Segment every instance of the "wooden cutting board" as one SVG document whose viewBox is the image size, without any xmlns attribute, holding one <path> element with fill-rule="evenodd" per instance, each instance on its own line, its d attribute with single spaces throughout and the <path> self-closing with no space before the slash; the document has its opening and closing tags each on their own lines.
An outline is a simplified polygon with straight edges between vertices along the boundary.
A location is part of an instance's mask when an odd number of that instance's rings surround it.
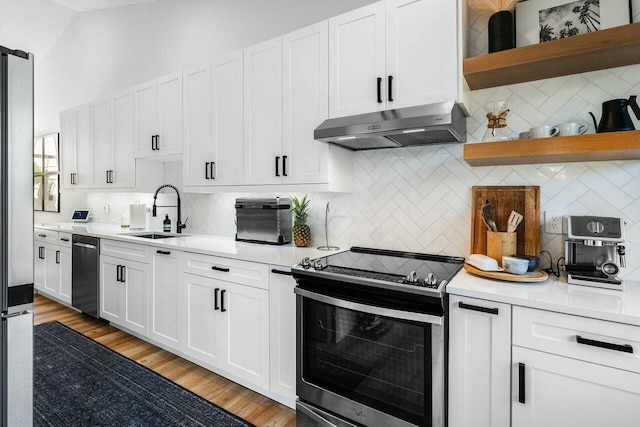
<svg viewBox="0 0 640 427">
<path fill-rule="evenodd" d="M 524 255 L 539 256 L 540 250 L 540 186 L 472 186 L 472 199 L 470 253 L 487 254 L 487 228 L 483 221 L 481 208 L 488 199 L 491 203 L 493 215 L 499 231 L 507 231 L 508 219 L 511 211 L 515 211 L 523 215 L 523 219 L 517 230 L 517 255 Z"/>
<path fill-rule="evenodd" d="M 532 283 L 542 282 L 548 280 L 548 274 L 545 272 L 540 270 L 536 270 L 532 272 L 528 272 L 521 275 L 517 275 L 505 272 L 494 272 L 481 270 L 465 262 L 464 269 L 468 272 L 472 274 L 487 278 L 511 282 Z"/>
</svg>

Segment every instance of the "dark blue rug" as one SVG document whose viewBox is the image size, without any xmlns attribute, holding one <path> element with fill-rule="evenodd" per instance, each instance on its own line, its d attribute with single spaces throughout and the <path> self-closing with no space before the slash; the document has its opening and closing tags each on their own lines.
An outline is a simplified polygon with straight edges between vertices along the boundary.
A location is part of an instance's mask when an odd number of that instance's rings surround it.
<svg viewBox="0 0 640 427">
<path fill-rule="evenodd" d="M 56 321 L 34 326 L 34 426 L 217 426 L 253 426 L 143 366 L 72 330 Z"/>
</svg>

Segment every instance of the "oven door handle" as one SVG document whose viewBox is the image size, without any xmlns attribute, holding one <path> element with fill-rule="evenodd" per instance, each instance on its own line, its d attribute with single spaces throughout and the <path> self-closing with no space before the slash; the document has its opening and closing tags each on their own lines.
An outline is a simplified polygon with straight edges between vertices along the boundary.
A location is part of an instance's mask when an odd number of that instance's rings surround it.
<svg viewBox="0 0 640 427">
<path fill-rule="evenodd" d="M 433 324 L 442 325 L 443 320 L 443 316 L 432 315 L 407 311 L 392 309 L 363 304 L 320 294 L 296 287 L 294 290 L 295 294 L 320 302 L 351 310 L 392 318 Z"/>
<path fill-rule="evenodd" d="M 319 423 L 319 426 L 326 427 L 338 427 L 314 411 L 310 407 L 303 403 L 297 400 L 296 405 L 296 410 L 302 412 L 311 418 L 315 421 Z"/>
</svg>

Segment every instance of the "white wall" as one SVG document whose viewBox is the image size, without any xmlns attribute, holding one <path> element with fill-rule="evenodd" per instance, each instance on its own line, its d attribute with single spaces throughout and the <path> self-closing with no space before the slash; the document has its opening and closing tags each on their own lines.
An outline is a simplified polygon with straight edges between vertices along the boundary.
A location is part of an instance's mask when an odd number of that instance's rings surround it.
<svg viewBox="0 0 640 427">
<path fill-rule="evenodd" d="M 373 2 L 368 0 L 160 0 L 154 3 L 107 9 L 79 14 L 35 70 L 35 131 L 37 135 L 58 131 L 58 113 L 65 109 L 106 96 L 111 93 L 190 66 L 204 63 L 218 56 L 288 32 Z"/>
</svg>

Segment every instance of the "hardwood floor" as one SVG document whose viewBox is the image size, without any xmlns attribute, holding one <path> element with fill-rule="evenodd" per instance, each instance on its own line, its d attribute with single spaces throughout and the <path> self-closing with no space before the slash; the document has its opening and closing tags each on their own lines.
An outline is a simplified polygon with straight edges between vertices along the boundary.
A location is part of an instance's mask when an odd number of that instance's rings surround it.
<svg viewBox="0 0 640 427">
<path fill-rule="evenodd" d="M 258 426 L 279 427 L 295 426 L 295 412 L 280 404 L 160 348 L 139 339 L 111 326 L 107 322 L 87 316 L 40 295 L 36 295 L 34 301 L 35 325 L 55 320 L 71 328 L 129 358 L 147 367 L 209 401 Z"/>
</svg>

